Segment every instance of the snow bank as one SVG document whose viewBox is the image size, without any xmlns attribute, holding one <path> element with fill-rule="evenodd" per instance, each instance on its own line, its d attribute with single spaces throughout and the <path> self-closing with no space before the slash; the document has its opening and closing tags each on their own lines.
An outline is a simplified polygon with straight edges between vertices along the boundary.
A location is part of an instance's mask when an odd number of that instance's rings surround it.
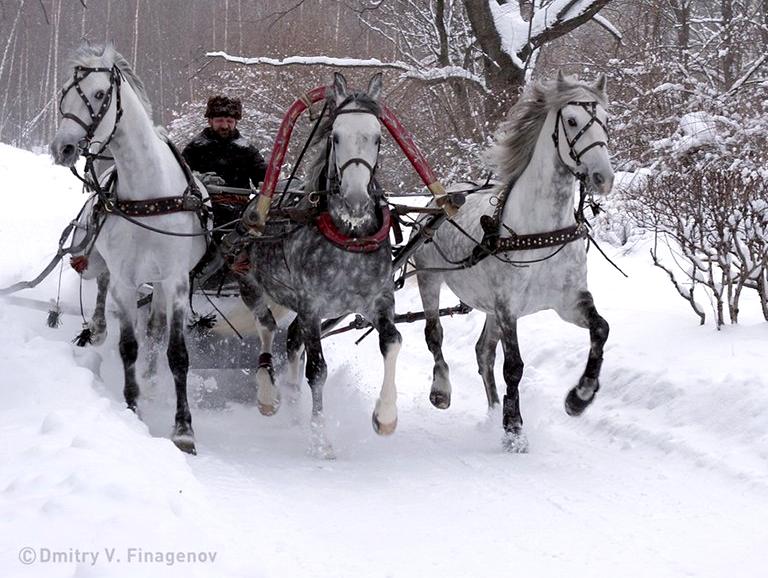
<svg viewBox="0 0 768 578">
<path fill-rule="evenodd" d="M 237 544 L 228 525 L 211 507 L 205 490 L 193 475 L 185 458 L 168 439 L 152 437 L 145 426 L 102 386 L 97 376 L 102 356 L 96 351 L 75 349 L 63 335 L 72 335 L 73 329 L 51 331 L 44 324 L 45 313 L 11 306 L 0 299 L 0 369 L 0 465 L 0 573 L 4 576 L 84 577 L 127 576 L 245 576 L 232 549 Z M 49 159 L 0 145 L 0 175 L 15 196 L 6 201 L 6 213 L 0 220 L 0 286 L 33 277 L 52 254 L 61 229 L 82 201 L 70 172 L 51 166 Z M 67 266 L 63 278 L 69 289 L 64 300 L 76 298 L 76 279 Z M 39 290 L 25 293 L 42 296 L 55 289 L 55 279 Z M 18 561 L 24 556 L 29 564 L 26 568 Z"/>
<path fill-rule="evenodd" d="M 78 315 L 64 315 L 64 326 L 53 331 L 44 326 L 45 313 L 0 302 L 0 573 L 3 577 L 254 576 L 377 577 L 506 575 L 512 562 L 517 574 L 534 576 L 677 577 L 763 576 L 768 529 L 768 378 L 764 370 L 768 329 L 755 302 L 743 301 L 740 327 L 699 327 L 662 272 L 652 267 L 642 242 L 629 255 L 604 247 L 631 278 L 624 279 L 595 251 L 590 251 L 590 284 L 598 309 L 611 325 L 597 400 L 579 420 L 564 415 L 562 398 L 583 371 L 589 346 L 588 333 L 544 312 L 521 320 L 518 334 L 526 371 L 521 384 L 521 405 L 532 453 L 513 457 L 500 451 L 500 415 L 487 413 L 473 346 L 484 321 L 480 313 L 445 320 L 444 350 L 454 387 L 451 409 L 440 413 L 427 401 L 433 361 L 424 343 L 422 322 L 399 326 L 405 342 L 398 362 L 399 430 L 392 438 L 378 438 L 370 428 L 370 413 L 381 382 L 382 363 L 375 335 L 354 346 L 359 334 L 338 335 L 324 345 L 329 368 L 325 402 L 328 433 L 340 457 L 333 463 L 307 457 L 309 397 L 305 391 L 295 408 L 285 407 L 274 418 L 263 418 L 253 406 L 205 396 L 227 396 L 226 375 L 190 377 L 205 390 L 191 392 L 200 455 L 185 457 L 167 439 L 174 409 L 161 399 L 143 404 L 143 422 L 124 409 L 120 393 L 121 371 L 113 334 L 102 348 L 79 351 L 68 342 L 79 326 Z M 72 177 L 42 157 L 0 146 L 0 180 L 17 193 L 0 216 L 0 286 L 34 275 L 52 254 L 58 234 L 83 200 Z M 399 312 L 420 310 L 420 300 L 412 279 L 397 296 Z M 77 278 L 65 268 L 62 278 L 62 302 L 77 304 Z M 44 300 L 56 293 L 56 278 L 22 295 Z M 52 551 L 69 558 L 56 564 L 40 561 Z M 157 553 L 160 561 L 136 562 L 137 554 Z M 495 376 L 503 392 L 500 349 Z M 195 563 L 165 556 L 197 554 Z M 31 565 L 19 560 L 31 553 L 39 558 Z M 445 290 L 443 306 L 457 303 Z M 119 563 L 105 560 L 113 547 Z M 84 553 L 99 553 L 95 565 Z"/>
</svg>

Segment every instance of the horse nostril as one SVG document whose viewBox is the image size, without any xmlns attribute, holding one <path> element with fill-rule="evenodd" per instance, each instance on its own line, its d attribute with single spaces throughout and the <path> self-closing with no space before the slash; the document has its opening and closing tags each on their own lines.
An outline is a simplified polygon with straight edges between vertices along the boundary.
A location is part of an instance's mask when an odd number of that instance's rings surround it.
<svg viewBox="0 0 768 578">
<path fill-rule="evenodd" d="M 598 186 L 602 185 L 605 181 L 605 179 L 601 173 L 599 172 L 594 172 L 593 175 L 593 179 L 596 185 Z"/>
<path fill-rule="evenodd" d="M 63 147 L 62 147 L 61 151 L 63 158 L 66 158 L 70 157 L 75 154 L 76 150 L 75 146 L 71 144 L 68 144 Z"/>
</svg>

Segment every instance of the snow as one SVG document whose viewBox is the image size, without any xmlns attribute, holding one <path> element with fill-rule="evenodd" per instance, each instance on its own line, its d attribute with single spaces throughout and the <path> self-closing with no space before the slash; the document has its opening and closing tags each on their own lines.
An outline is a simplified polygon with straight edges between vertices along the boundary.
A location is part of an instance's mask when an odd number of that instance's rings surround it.
<svg viewBox="0 0 768 578">
<path fill-rule="evenodd" d="M 485 398 L 474 360 L 474 343 L 484 321 L 477 313 L 445 320 L 445 350 L 454 386 L 453 407 L 441 413 L 427 399 L 432 370 L 421 323 L 400 326 L 405 341 L 398 364 L 399 429 L 390 439 L 375 436 L 369 420 L 383 370 L 375 336 L 353 345 L 359 334 L 342 334 L 325 343 L 329 371 L 325 403 L 330 436 L 339 458 L 328 462 L 307 456 L 310 397 L 305 390 L 296 407 L 285 405 L 272 419 L 261 416 L 252 402 L 232 402 L 235 372 L 191 370 L 191 395 L 199 456 L 181 455 L 168 439 L 174 409 L 169 376 L 163 374 L 140 407 L 143 422 L 123 407 L 114 318 L 107 342 L 99 348 L 77 349 L 69 341 L 79 328 L 79 316 L 66 313 L 58 330 L 45 327 L 45 313 L 0 300 L 0 465 L 0 576 L 13 577 L 212 576 L 422 577 L 491 575 L 620 577 L 763 577 L 768 537 L 768 381 L 764 369 L 768 327 L 754 302 L 744 301 L 740 326 L 701 327 L 640 243 L 631 253 L 603 246 L 631 278 L 624 279 L 594 251 L 590 251 L 590 282 L 598 308 L 611 325 L 598 398 L 581 419 L 565 416 L 562 400 L 583 369 L 588 349 L 587 333 L 546 312 L 520 320 L 519 337 L 525 368 L 520 401 L 532 450 L 525 456 L 502 452 L 499 415 L 486 416 Z M 0 220 L 0 287 L 36 275 L 53 253 L 59 232 L 84 200 L 74 177 L 45 158 L 0 144 L 0 177 L 7 192 Z M 78 282 L 67 267 L 61 275 L 64 311 L 77 313 Z M 18 560 L 23 546 L 42 556 L 53 549 L 66 555 L 65 561 L 23 564 Z M 411 282 L 397 295 L 399 312 L 421 309 L 416 288 Z M 56 294 L 56 274 L 39 286 L 18 296 L 46 301 Z M 129 548 L 160 555 L 155 561 L 129 561 Z M 93 303 L 93 286 L 84 287 L 85 303 Z M 196 562 L 168 556 L 196 553 Z M 111 547 L 122 562 L 106 560 Z M 446 290 L 444 306 L 456 303 Z M 499 360 L 496 381 L 504 383 Z"/>
<path fill-rule="evenodd" d="M 485 79 L 459 66 L 452 66 L 425 68 L 416 68 L 402 61 L 384 61 L 375 58 L 363 59 L 322 56 L 294 56 L 278 59 L 267 57 L 244 57 L 231 55 L 223 51 L 207 52 L 206 56 L 213 58 L 217 57 L 232 62 L 248 65 L 255 65 L 260 64 L 274 66 L 303 65 L 320 65 L 336 67 L 374 67 L 400 70 L 403 78 L 409 78 L 427 82 L 455 78 L 468 80 L 476 84 L 481 90 L 486 90 Z"/>
<path fill-rule="evenodd" d="M 678 123 L 678 129 L 675 134 L 668 138 L 663 138 L 652 143 L 653 148 L 668 148 L 677 153 L 683 153 L 707 144 L 719 142 L 722 138 L 717 125 L 718 120 L 726 121 L 723 117 L 715 117 L 704 111 L 693 111 L 681 116 Z M 659 90 L 665 89 L 663 85 L 654 90 Z"/>
<path fill-rule="evenodd" d="M 534 41 L 546 31 L 564 22 L 577 18 L 591 9 L 597 0 L 555 0 L 535 10 L 530 22 L 526 22 L 521 15 L 519 2 L 510 2 L 500 3 L 495 0 L 487 0 L 492 14 L 495 26 L 501 40 L 502 48 L 511 58 L 517 67 L 524 68 L 523 62 L 519 58 L 522 51 L 528 43 L 533 41 L 534 47 L 538 44 Z M 620 34 L 611 23 L 602 17 L 600 23 L 605 26 L 608 31 L 620 38 Z"/>
</svg>

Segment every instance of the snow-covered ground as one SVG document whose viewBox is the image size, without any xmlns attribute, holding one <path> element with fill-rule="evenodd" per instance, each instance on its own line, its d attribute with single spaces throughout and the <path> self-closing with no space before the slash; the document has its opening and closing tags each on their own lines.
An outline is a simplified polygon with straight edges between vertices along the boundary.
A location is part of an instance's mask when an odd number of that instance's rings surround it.
<svg viewBox="0 0 768 578">
<path fill-rule="evenodd" d="M 502 453 L 500 416 L 486 416 L 485 398 L 474 360 L 474 344 L 483 322 L 479 314 L 445 320 L 446 346 L 454 387 L 452 408 L 439 412 L 428 403 L 432 359 L 423 342 L 421 323 L 403 326 L 404 345 L 398 367 L 400 422 L 395 436 L 378 439 L 369 425 L 382 367 L 374 336 L 355 346 L 358 335 L 346 334 L 327 341 L 326 414 L 337 460 L 325 462 L 307 455 L 310 399 L 306 390 L 295 408 L 284 406 L 274 418 L 262 417 L 253 404 L 229 401 L 238 372 L 193 371 L 190 380 L 199 456 L 184 456 L 167 439 L 175 409 L 168 375 L 141 407 L 143 422 L 124 408 L 114 330 L 102 348 L 80 350 L 69 343 L 79 328 L 77 276 L 66 266 L 61 275 L 63 323 L 57 330 L 45 327 L 46 312 L 0 300 L 0 577 L 214 576 L 219 577 L 418 577 L 491 576 L 680 577 L 766 576 L 768 552 L 768 379 L 764 369 L 768 327 L 745 302 L 742 325 L 718 332 L 710 325 L 702 328 L 640 246 L 628 254 L 606 247 L 631 278 L 625 280 L 593 251 L 590 256 L 591 287 L 598 307 L 611 326 L 598 398 L 581 419 L 567 417 L 562 399 L 584 369 L 588 335 L 547 312 L 522 320 L 519 333 L 526 366 L 520 401 L 530 442 L 529 455 Z M 0 144 L 0 176 L 4 205 L 0 215 L 0 287 L 34 276 L 51 259 L 59 233 L 84 200 L 73 176 L 44 158 Z M 17 296 L 46 301 L 56 294 L 58 271 L 41 285 Z M 398 293 L 398 311 L 421 309 L 414 285 Z M 92 303 L 93 287 L 84 287 L 85 303 Z M 456 303 L 446 292 L 445 305 Z"/>
</svg>

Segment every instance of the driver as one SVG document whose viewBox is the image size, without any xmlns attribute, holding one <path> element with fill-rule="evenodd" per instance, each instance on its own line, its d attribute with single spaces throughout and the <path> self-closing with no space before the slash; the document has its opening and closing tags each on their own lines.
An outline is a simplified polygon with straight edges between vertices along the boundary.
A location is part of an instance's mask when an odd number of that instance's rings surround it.
<svg viewBox="0 0 768 578">
<path fill-rule="evenodd" d="M 192 170 L 202 174 L 203 184 L 225 186 L 244 189 L 255 187 L 264 179 L 266 168 L 265 161 L 256 146 L 239 133 L 237 126 L 242 117 L 242 105 L 239 98 L 217 95 L 209 98 L 205 113 L 208 124 L 182 151 L 182 156 Z M 209 192 L 212 202 L 215 226 L 220 226 L 239 219 L 249 200 L 249 195 L 219 194 Z M 213 235 L 217 242 L 223 233 Z"/>
</svg>

